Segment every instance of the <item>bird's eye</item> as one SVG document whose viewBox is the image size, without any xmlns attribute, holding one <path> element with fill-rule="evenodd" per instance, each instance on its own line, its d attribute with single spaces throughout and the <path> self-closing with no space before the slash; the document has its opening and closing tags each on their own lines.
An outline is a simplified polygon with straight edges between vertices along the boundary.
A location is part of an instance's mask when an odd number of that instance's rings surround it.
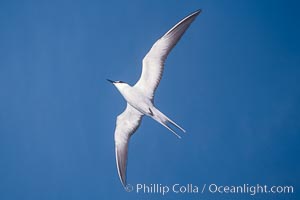
<svg viewBox="0 0 300 200">
<path fill-rule="evenodd" d="M 122 81 L 117 81 L 117 83 L 125 83 Z"/>
</svg>

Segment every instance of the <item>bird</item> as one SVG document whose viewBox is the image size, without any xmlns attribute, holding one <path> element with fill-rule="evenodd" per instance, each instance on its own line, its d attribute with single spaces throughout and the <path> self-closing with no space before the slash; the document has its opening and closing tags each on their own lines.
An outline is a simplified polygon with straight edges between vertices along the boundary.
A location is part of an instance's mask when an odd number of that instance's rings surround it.
<svg viewBox="0 0 300 200">
<path fill-rule="evenodd" d="M 127 83 L 123 81 L 114 81 L 107 79 L 110 82 L 115 86 L 127 102 L 127 105 L 125 109 L 121 114 L 117 116 L 115 132 L 114 131 L 115 150 L 116 162 L 119 178 L 125 190 L 127 186 L 126 176 L 128 151 L 128 144 L 131 136 L 133 135 L 140 125 L 142 119 L 145 115 L 150 117 L 165 127 L 179 138 L 182 138 L 169 126 L 172 125 L 181 131 L 186 132 L 184 129 L 169 118 L 154 106 L 154 94 L 162 77 L 165 62 L 170 52 L 180 39 L 198 15 L 199 15 L 201 11 L 200 9 L 193 12 L 184 18 L 175 25 L 153 44 L 150 50 L 143 59 L 142 64 L 142 73 L 135 85 L 131 86 Z"/>
</svg>

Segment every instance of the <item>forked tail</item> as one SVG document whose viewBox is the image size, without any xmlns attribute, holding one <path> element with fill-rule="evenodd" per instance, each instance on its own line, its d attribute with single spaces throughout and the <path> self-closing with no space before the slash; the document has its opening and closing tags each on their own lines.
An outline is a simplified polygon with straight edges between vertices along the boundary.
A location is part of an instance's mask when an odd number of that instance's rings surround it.
<svg viewBox="0 0 300 200">
<path fill-rule="evenodd" d="M 187 132 L 185 130 L 173 121 L 170 119 L 165 115 L 157 109 L 154 107 L 150 109 L 151 115 L 152 113 L 151 117 L 155 120 L 161 124 L 173 133 L 179 138 L 182 138 L 167 124 L 171 124 L 179 129 L 183 132 Z"/>
</svg>

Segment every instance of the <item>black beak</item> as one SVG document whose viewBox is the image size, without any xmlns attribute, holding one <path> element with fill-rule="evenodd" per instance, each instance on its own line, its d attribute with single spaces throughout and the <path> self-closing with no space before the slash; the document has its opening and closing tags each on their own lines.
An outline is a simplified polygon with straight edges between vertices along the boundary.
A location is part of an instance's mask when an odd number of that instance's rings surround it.
<svg viewBox="0 0 300 200">
<path fill-rule="evenodd" d="M 115 82 L 109 79 L 105 79 L 108 81 L 112 83 L 113 83 Z"/>
</svg>

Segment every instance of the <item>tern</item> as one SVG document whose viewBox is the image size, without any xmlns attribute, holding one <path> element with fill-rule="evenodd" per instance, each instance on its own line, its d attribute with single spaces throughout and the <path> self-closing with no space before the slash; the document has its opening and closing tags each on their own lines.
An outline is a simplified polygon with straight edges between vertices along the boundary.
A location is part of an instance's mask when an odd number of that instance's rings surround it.
<svg viewBox="0 0 300 200">
<path fill-rule="evenodd" d="M 181 137 L 169 126 L 170 124 L 176 127 L 183 132 L 187 132 L 185 130 L 165 115 L 154 106 L 154 100 L 153 100 L 155 91 L 162 77 L 165 60 L 170 52 L 191 24 L 202 10 L 197 10 L 183 19 L 174 26 L 158 40 L 154 44 L 143 60 L 142 65 L 142 72 L 140 78 L 133 87 L 122 81 L 114 81 L 107 79 L 110 82 L 116 87 L 127 102 L 126 108 L 117 118 L 115 132 L 114 134 L 116 161 L 119 178 L 125 190 L 127 185 L 126 182 L 127 156 L 128 152 L 128 144 L 130 138 L 138 128 L 144 115 L 148 116 L 164 126 L 179 138 Z"/>
</svg>

